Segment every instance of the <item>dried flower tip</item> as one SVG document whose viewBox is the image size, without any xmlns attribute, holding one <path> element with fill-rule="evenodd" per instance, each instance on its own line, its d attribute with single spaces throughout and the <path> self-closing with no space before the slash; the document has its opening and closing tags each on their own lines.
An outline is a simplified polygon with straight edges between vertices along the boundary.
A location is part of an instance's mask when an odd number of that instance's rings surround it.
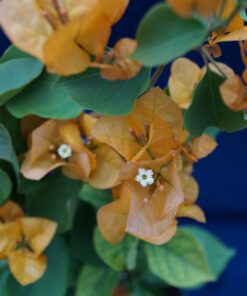
<svg viewBox="0 0 247 296">
<path fill-rule="evenodd" d="M 66 10 L 65 10 L 61 8 L 59 3 L 58 0 L 52 0 L 52 4 L 58 15 L 62 24 L 66 24 L 68 21 L 68 16 Z"/>
<path fill-rule="evenodd" d="M 88 147 L 92 146 L 93 142 L 93 137 L 91 136 L 90 135 L 87 139 L 86 144 Z"/>
<path fill-rule="evenodd" d="M 42 17 L 43 16 L 53 29 L 55 29 L 56 26 L 55 25 L 52 18 L 51 14 L 47 11 L 46 10 L 42 10 L 41 13 Z"/>
<path fill-rule="evenodd" d="M 149 198 L 147 197 L 146 196 L 143 200 L 143 201 L 146 205 L 149 201 Z"/>
<path fill-rule="evenodd" d="M 56 147 L 54 144 L 51 144 L 49 147 L 50 152 L 51 151 L 54 151 Z"/>
<path fill-rule="evenodd" d="M 146 138 L 149 139 L 150 131 L 150 125 L 148 122 L 144 124 L 146 134 Z"/>
<path fill-rule="evenodd" d="M 139 138 L 139 143 L 144 146 L 145 146 L 147 142 L 147 138 L 146 140 L 144 133 L 141 133 L 138 138 Z"/>
<path fill-rule="evenodd" d="M 152 185 L 154 183 L 154 179 L 153 176 L 154 172 L 151 169 L 147 170 L 143 168 L 139 168 L 141 169 L 138 169 L 138 174 L 135 179 L 138 183 L 140 183 L 142 187 L 146 187 L 148 185 Z"/>
<path fill-rule="evenodd" d="M 56 160 L 57 159 L 57 155 L 55 154 L 51 154 L 51 158 L 52 160 Z"/>
<path fill-rule="evenodd" d="M 132 128 L 130 128 L 129 131 L 129 133 L 134 139 L 137 143 L 140 143 L 139 137 L 137 135 L 134 129 Z"/>
<path fill-rule="evenodd" d="M 72 149 L 69 145 L 65 144 L 61 144 L 63 145 L 60 145 L 57 151 L 58 155 L 63 159 L 65 159 L 63 160 L 67 159 L 72 156 Z"/>
<path fill-rule="evenodd" d="M 161 192 L 163 192 L 165 190 L 165 186 L 162 184 L 158 187 Z"/>
</svg>

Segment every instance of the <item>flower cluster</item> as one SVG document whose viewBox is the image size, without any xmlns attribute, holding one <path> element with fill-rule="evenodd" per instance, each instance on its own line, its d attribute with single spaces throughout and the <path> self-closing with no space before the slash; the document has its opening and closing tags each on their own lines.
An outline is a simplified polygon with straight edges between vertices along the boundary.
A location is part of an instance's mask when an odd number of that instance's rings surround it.
<svg viewBox="0 0 247 296">
<path fill-rule="evenodd" d="M 86 0 L 74 1 L 67 1 L 51 0 L 47 1 L 39 0 L 17 0 L 11 1 L 5 0 L 0 2 L 0 24 L 13 43 L 22 50 L 40 59 L 47 67 L 50 72 L 66 76 L 83 72 L 89 67 L 94 67 L 102 69 L 102 76 L 107 79 L 111 80 L 120 79 L 128 79 L 133 77 L 140 71 L 141 67 L 138 63 L 129 59 L 129 57 L 136 48 L 136 41 L 128 38 L 121 39 L 111 51 L 105 51 L 106 46 L 111 34 L 111 27 L 120 20 L 128 5 L 129 0 L 119 0 L 115 1 L 107 0 L 85 1 Z M 91 56 L 95 59 L 91 62 Z"/>
<path fill-rule="evenodd" d="M 57 228 L 56 223 L 43 218 L 25 217 L 21 208 L 16 203 L 9 201 L 0 207 L 0 236 L 1 240 L 0 245 L 0 259 L 7 259 L 11 273 L 22 285 L 27 285 L 36 281 L 42 277 L 46 269 L 47 262 L 46 257 L 43 252 L 49 244 L 54 236 Z"/>
<path fill-rule="evenodd" d="M 21 168 L 22 173 L 27 179 L 39 180 L 54 169 L 61 167 L 65 175 L 71 178 L 81 180 L 98 189 L 112 189 L 114 198 L 113 202 L 102 207 L 98 212 L 98 222 L 101 233 L 109 242 L 116 243 L 123 239 L 126 232 L 144 240 L 156 244 L 163 244 L 172 238 L 176 232 L 177 222 L 177 217 L 189 217 L 204 223 L 205 218 L 201 209 L 195 204 L 198 194 L 198 189 L 195 181 L 191 175 L 192 163 L 212 152 L 216 146 L 216 142 L 206 134 L 190 142 L 188 133 L 184 130 L 181 109 L 159 88 L 154 88 L 138 99 L 131 113 L 125 116 L 101 116 L 97 114 L 81 114 L 77 119 L 66 121 L 48 120 L 35 127 L 28 137 L 29 149 L 24 158 Z M 25 121 L 31 120 L 28 116 Z"/>
</svg>

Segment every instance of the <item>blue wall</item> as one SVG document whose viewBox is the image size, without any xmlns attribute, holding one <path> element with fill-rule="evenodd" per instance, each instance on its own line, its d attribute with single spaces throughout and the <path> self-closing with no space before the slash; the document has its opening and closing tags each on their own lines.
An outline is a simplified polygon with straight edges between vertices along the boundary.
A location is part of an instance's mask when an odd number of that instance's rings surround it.
<svg viewBox="0 0 247 296">
<path fill-rule="evenodd" d="M 201 193 L 200 196 L 200 203 L 207 215 L 208 222 L 205 226 L 221 238 L 224 242 L 238 250 L 238 254 L 232 261 L 219 282 L 210 284 L 200 291 L 185 292 L 185 296 L 247 296 L 247 196 L 246 192 L 247 178 L 246 167 L 247 169 L 247 130 L 233 134 L 222 133 L 219 137 L 219 146 L 214 154 L 213 154 L 195 166 L 195 174 L 200 184 Z M 115 27 L 111 41 L 111 45 L 122 36 L 134 37 L 136 27 L 141 17 L 148 8 L 153 4 L 160 1 L 150 0 L 130 0 L 131 3 L 125 16 L 119 24 Z M 242 64 L 239 58 L 239 50 L 237 45 L 230 45 L 225 48 L 222 60 L 231 66 L 237 72 L 241 73 L 242 68 Z M 8 43 L 6 38 L 0 32 L 0 54 L 5 49 Z M 196 61 L 202 62 L 197 55 L 191 55 Z M 163 84 L 166 78 L 166 74 L 160 82 Z"/>
</svg>

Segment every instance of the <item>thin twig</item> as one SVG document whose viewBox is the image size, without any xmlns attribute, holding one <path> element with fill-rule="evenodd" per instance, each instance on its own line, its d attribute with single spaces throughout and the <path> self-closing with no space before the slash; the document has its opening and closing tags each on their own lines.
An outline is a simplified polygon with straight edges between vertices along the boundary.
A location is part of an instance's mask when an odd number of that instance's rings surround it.
<svg viewBox="0 0 247 296">
<path fill-rule="evenodd" d="M 151 88 L 155 86 L 159 78 L 162 74 L 165 69 L 166 66 L 164 65 L 162 65 L 158 67 L 152 77 L 152 79 L 151 79 L 149 88 Z"/>
<path fill-rule="evenodd" d="M 214 65 L 217 70 L 223 75 L 223 77 L 227 78 L 227 76 L 222 70 L 217 63 L 212 57 L 206 50 L 203 46 L 201 49 L 201 53 L 204 58 L 205 58 Z"/>
</svg>

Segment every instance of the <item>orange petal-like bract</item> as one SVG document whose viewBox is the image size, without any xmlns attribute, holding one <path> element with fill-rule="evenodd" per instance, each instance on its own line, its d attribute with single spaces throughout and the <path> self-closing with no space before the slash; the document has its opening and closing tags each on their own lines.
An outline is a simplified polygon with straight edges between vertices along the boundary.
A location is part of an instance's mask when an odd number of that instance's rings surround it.
<svg viewBox="0 0 247 296">
<path fill-rule="evenodd" d="M 178 106 L 159 88 L 154 88 L 137 100 L 131 113 L 126 116 L 102 116 L 92 130 L 92 135 L 98 140 L 112 147 L 128 161 L 136 161 L 142 159 L 151 159 L 147 153 L 147 149 L 154 149 L 156 152 L 156 157 L 162 157 L 178 146 L 177 142 L 183 131 L 182 114 Z M 133 133 L 141 137 L 145 143 L 142 145 L 136 141 L 135 137 L 133 137 Z M 148 135 L 145 127 L 149 127 L 149 133 Z"/>
<path fill-rule="evenodd" d="M 97 218 L 99 229 L 101 233 L 105 239 L 112 243 L 117 243 L 121 241 L 124 237 L 126 232 L 126 228 L 129 209 L 130 203 L 130 192 L 128 186 L 124 185 L 120 185 L 117 189 L 119 195 L 119 199 L 118 199 L 107 205 L 106 205 L 99 210 L 97 214 Z"/>
<path fill-rule="evenodd" d="M 204 158 L 206 157 L 216 149 L 217 145 L 218 145 L 216 141 L 208 135 L 206 134 L 203 135 L 197 138 L 193 139 L 192 144 L 192 152 L 194 156 L 198 159 Z"/>
<path fill-rule="evenodd" d="M 5 204 L 0 207 L 0 220 L 4 222 L 8 222 L 13 221 L 24 216 L 24 214 L 20 206 L 13 202 L 9 200 L 5 203 Z"/>
<path fill-rule="evenodd" d="M 116 184 L 118 179 L 119 173 L 121 169 L 125 163 L 121 156 L 114 150 L 110 147 L 104 144 L 96 148 L 95 152 L 97 165 L 95 169 L 92 173 L 88 181 L 90 185 L 96 188 L 101 189 L 106 189 L 114 187 Z"/>
<path fill-rule="evenodd" d="M 59 167 L 63 167 L 65 174 L 75 179 L 87 179 L 89 176 L 92 170 L 96 168 L 96 163 L 95 156 L 83 143 L 80 132 L 79 127 L 75 122 L 69 121 L 48 120 L 32 132 L 31 137 L 31 145 L 30 149 L 27 153 L 21 168 L 21 172 L 26 178 L 34 180 L 39 180 L 51 171 Z M 63 144 L 68 145 L 72 150 L 72 155 L 68 156 L 68 162 L 61 158 L 57 152 L 58 148 Z"/>
<path fill-rule="evenodd" d="M 137 46 L 137 42 L 135 40 L 128 38 L 123 38 L 117 42 L 110 54 L 112 54 L 115 60 L 110 64 L 103 64 L 98 66 L 101 68 L 101 76 L 108 80 L 125 80 L 130 79 L 136 76 L 141 69 L 141 65 L 137 62 L 130 59 L 130 55 L 133 53 Z"/>
<path fill-rule="evenodd" d="M 46 269 L 47 261 L 45 256 L 41 255 L 38 257 L 34 254 L 26 250 L 18 250 L 11 252 L 12 253 L 8 256 L 9 262 L 9 267 L 12 274 L 20 284 L 24 286 L 32 283 L 40 279 L 43 275 Z"/>
<path fill-rule="evenodd" d="M 222 98 L 222 99 L 227 106 L 234 111 L 240 111 L 247 110 L 247 93 L 244 85 L 239 76 L 235 75 L 235 76 L 228 78 L 220 87 L 220 91 Z"/>
<path fill-rule="evenodd" d="M 128 4 L 129 0 L 118 0 L 113 2 L 109 0 L 91 0 L 93 1 L 79 0 L 76 1 L 68 0 L 64 2 L 60 1 L 34 0 L 4 0 L 0 2 L 0 25 L 13 43 L 22 50 L 38 58 L 46 64 L 49 71 L 57 73 L 61 75 L 70 75 L 79 73 L 85 70 L 89 66 L 91 59 L 91 55 L 95 56 L 97 60 L 102 57 L 109 38 L 111 33 L 111 28 L 122 16 Z"/>
<path fill-rule="evenodd" d="M 171 97 L 180 108 L 186 109 L 191 105 L 193 93 L 202 76 L 200 68 L 193 62 L 188 59 L 184 58 L 179 58 L 172 64 L 171 71 L 171 75 L 169 79 L 168 86 L 169 84 L 169 90 Z"/>
<path fill-rule="evenodd" d="M 51 240 L 55 234 L 57 226 L 56 223 L 46 219 L 37 218 L 29 217 L 25 217 L 20 219 L 21 230 L 25 239 L 28 243 L 35 255 L 38 256 L 44 251 L 49 244 Z"/>
</svg>

